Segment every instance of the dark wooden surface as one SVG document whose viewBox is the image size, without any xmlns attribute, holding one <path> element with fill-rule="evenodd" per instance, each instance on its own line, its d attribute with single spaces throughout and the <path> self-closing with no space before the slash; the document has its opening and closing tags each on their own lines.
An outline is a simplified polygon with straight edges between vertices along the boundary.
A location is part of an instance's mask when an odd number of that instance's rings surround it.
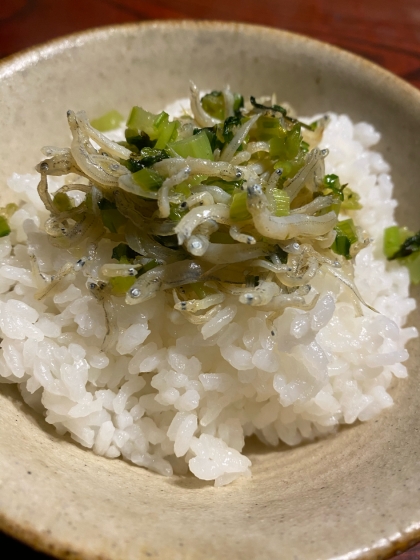
<svg viewBox="0 0 420 560">
<path fill-rule="evenodd" d="M 395 73 L 420 89 L 420 0 L 182 0 L 0 0 L 0 59 L 20 50 L 62 35 L 98 26 L 154 19 L 212 19 L 258 23 L 301 33 L 331 43 L 365 57 Z M 8 550 L 8 558 L 18 557 L 28 560 L 47 560 L 47 556 L 35 552 L 10 538 L 0 534 L 0 550 Z M 420 544 L 399 556 L 397 560 L 420 560 Z"/>
</svg>

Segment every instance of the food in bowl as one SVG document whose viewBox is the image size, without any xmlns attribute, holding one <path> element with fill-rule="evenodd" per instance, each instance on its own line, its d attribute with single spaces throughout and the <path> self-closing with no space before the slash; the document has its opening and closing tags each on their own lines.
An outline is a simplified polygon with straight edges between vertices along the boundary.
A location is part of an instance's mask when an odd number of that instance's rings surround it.
<svg viewBox="0 0 420 560">
<path fill-rule="evenodd" d="M 19 207 L 9 206 L 3 210 L 3 236 L 0 240 L 1 380 L 18 384 L 25 402 L 43 414 L 61 435 L 68 432 L 74 440 L 104 457 L 125 459 L 165 475 L 191 473 L 220 487 L 250 473 L 251 461 L 242 453 L 245 437 L 255 434 L 266 444 L 276 446 L 281 440 L 290 446 L 334 432 L 339 425 L 369 420 L 393 403 L 389 390 L 394 379 L 406 377 L 407 341 L 418 333 L 403 324 L 416 303 L 408 296 L 409 274 L 398 262 L 387 262 L 382 250 L 383 230 L 394 225 L 392 190 L 388 164 L 372 149 L 380 136 L 368 123 L 353 124 L 347 116 L 331 114 L 300 120 L 273 98 L 245 100 L 228 89 L 202 95 L 191 85 L 191 112 L 171 108 L 156 115 L 134 106 L 120 142 L 116 131 L 107 136 L 92 125 L 84 112 L 67 112 L 72 138 L 70 148 L 45 147 L 37 176 L 15 174 L 8 183 L 24 200 Z M 106 130 L 110 116 L 93 124 Z"/>
</svg>

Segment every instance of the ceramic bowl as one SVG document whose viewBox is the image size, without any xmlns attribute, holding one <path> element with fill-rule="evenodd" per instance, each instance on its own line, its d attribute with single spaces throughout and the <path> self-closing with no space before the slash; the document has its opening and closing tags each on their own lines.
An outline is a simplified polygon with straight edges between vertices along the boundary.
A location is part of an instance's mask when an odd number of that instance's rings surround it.
<svg viewBox="0 0 420 560">
<path fill-rule="evenodd" d="M 418 409 L 420 398 L 418 342 L 410 345 L 409 378 L 398 383 L 392 393 L 396 403 L 376 420 L 341 430 L 333 437 L 295 448 L 265 449 L 255 444 L 247 447 L 253 463 L 253 479 L 218 489 L 189 477 L 165 478 L 122 461 L 101 458 L 58 435 L 24 405 L 12 386 L 0 385 L 0 528 L 35 547 L 59 557 L 112 560 L 229 558 L 233 559 L 382 559 L 420 539 L 420 428 Z M 4 180 L 14 171 L 30 172 L 39 158 L 39 148 L 46 144 L 67 145 L 66 110 L 85 108 L 90 115 L 98 115 L 114 107 L 124 113 L 136 103 L 155 111 L 174 99 L 187 96 L 188 80 L 192 79 L 202 88 L 220 88 L 228 82 L 234 90 L 256 95 L 276 91 L 279 99 L 289 100 L 301 115 L 331 110 L 349 114 L 354 121 L 367 120 L 383 133 L 379 148 L 391 164 L 399 206 L 397 217 L 414 230 L 419 227 L 420 125 L 420 93 L 391 74 L 355 56 L 314 40 L 274 29 L 238 24 L 199 22 L 154 22 L 93 30 L 48 43 L 0 62 L 0 170 L 1 204 L 9 197 Z M 418 312 L 411 315 L 410 324 L 420 325 Z"/>
</svg>

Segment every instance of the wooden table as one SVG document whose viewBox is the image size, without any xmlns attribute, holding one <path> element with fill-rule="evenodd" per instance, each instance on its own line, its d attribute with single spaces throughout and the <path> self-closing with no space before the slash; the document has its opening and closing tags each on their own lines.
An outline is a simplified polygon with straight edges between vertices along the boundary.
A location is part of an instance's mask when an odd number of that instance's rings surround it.
<svg viewBox="0 0 420 560">
<path fill-rule="evenodd" d="M 336 45 L 365 57 L 395 73 L 420 89 L 420 0 L 226 0 L 217 2 L 212 0 L 0 0 L 0 59 L 20 50 L 62 35 L 98 26 L 154 19 L 213 19 L 257 23 L 298 32 Z M 9 550 L 9 557 L 17 556 L 32 560 L 47 560 L 46 556 L 36 552 L 0 534 L 0 546 L 2 550 Z M 398 557 L 398 560 L 420 560 L 420 544 Z"/>
</svg>

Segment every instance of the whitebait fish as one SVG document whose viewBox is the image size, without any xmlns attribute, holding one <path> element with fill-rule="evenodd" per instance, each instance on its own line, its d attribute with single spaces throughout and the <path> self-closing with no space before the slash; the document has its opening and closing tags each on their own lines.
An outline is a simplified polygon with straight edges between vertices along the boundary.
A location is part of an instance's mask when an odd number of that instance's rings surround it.
<svg viewBox="0 0 420 560">
<path fill-rule="evenodd" d="M 245 104 L 243 97 L 227 88 L 201 96 L 196 85 L 191 82 L 191 114 L 172 120 L 166 112 L 154 114 L 136 106 L 128 117 L 125 142 L 114 142 L 93 126 L 84 111 L 67 113 L 72 139 L 70 148 L 45 147 L 42 151 L 47 158 L 37 168 L 41 175 L 38 192 L 50 216 L 45 228 L 54 245 L 83 252 L 83 247 L 101 237 L 110 239 L 114 245 L 108 261 L 100 267 L 101 281 L 107 285 L 106 294 L 124 296 L 127 304 L 134 305 L 154 297 L 158 292 L 198 284 L 201 297 L 174 303 L 176 308 L 199 322 L 213 316 L 208 310 L 197 318 L 196 313 L 219 305 L 224 292 L 237 295 L 239 303 L 266 309 L 271 304 L 277 310 L 292 301 L 294 306 L 305 308 L 313 297 L 288 293 L 292 289 L 310 285 L 321 268 L 340 279 L 365 306 L 350 278 L 336 271 L 335 262 L 350 262 L 365 241 L 362 233 L 356 229 L 351 218 L 339 222 L 338 213 L 358 208 L 357 196 L 334 175 L 325 175 L 324 163 L 329 151 L 317 147 L 328 119 L 323 117 L 310 126 L 299 121 L 278 105 L 268 105 L 253 97 Z M 53 197 L 48 190 L 48 175 L 74 175 L 78 181 L 63 186 Z M 85 198 L 78 204 L 69 196 L 76 190 Z M 220 277 L 216 298 L 211 281 Z M 64 275 L 61 271 L 55 278 L 54 284 Z"/>
</svg>

